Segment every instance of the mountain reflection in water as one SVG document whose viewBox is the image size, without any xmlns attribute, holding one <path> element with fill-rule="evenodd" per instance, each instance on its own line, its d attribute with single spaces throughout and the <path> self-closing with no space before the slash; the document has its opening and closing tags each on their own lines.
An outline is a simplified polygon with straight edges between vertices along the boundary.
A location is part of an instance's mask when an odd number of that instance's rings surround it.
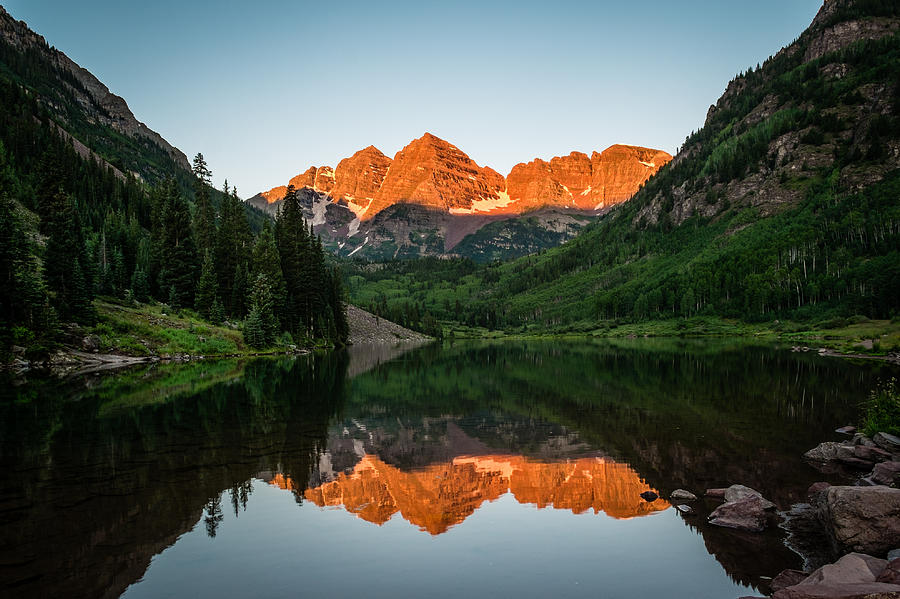
<svg viewBox="0 0 900 599">
<path fill-rule="evenodd" d="M 404 572 L 471 557 L 474 576 L 495 560 L 517 570 L 523 596 L 563 593 L 556 578 L 534 579 L 541 565 L 529 562 L 545 546 L 568 556 L 542 565 L 555 570 L 572 567 L 608 589 L 628 583 L 633 596 L 665 592 L 667 574 L 629 579 L 619 569 L 643 562 L 664 537 L 666 555 L 688 569 L 672 593 L 682 596 L 737 596 L 733 581 L 746 586 L 799 563 L 775 529 L 755 536 L 707 526 L 704 515 L 715 505 L 698 501 L 696 517 L 677 515 L 663 499 L 647 504 L 638 495 L 651 488 L 664 497 L 680 486 L 695 492 L 736 482 L 757 488 L 783 508 L 803 498 L 808 483 L 823 477 L 801 460 L 802 452 L 856 419 L 860 395 L 898 370 L 882 363 L 856 363 L 757 347 L 699 342 L 638 340 L 633 343 L 535 342 L 477 343 L 424 347 L 405 354 L 358 358 L 338 351 L 293 359 L 199 363 L 134 369 L 116 376 L 61 381 L 11 381 L 0 390 L 0 595 L 30 597 L 117 597 L 122 594 L 216 596 L 217 583 L 233 596 L 245 580 L 255 595 L 275 595 L 289 584 L 324 593 L 329 579 L 317 574 L 349 559 L 343 553 L 378 547 L 364 556 L 373 576 L 385 575 L 383 593 L 403 594 Z M 508 538 L 537 518 L 547 527 L 537 536 L 490 545 L 509 503 L 521 507 Z M 266 514 L 273 500 L 253 487 L 260 478 L 290 490 L 296 500 Z M 253 575 L 285 555 L 303 555 L 303 561 L 278 570 L 281 587 Z M 337 506 L 381 527 L 347 528 L 356 518 L 322 512 L 314 506 Z M 409 535 L 440 543 L 423 546 L 387 522 L 396 514 L 434 537 L 403 524 Z M 456 578 L 438 596 L 476 592 Z M 317 531 L 312 552 L 290 544 L 303 542 L 303 527 Z M 490 504 L 503 506 L 490 520 L 477 520 Z M 604 527 L 617 527 L 615 541 L 603 541 Z M 661 510 L 657 517 L 619 521 Z M 532 550 L 520 556 L 516 541 Z M 285 530 L 277 548 L 270 540 Z M 395 555 L 411 548 L 401 564 Z"/>
<path fill-rule="evenodd" d="M 434 535 L 445 533 L 450 527 L 462 522 L 486 501 L 493 501 L 509 491 L 519 503 L 569 510 L 577 514 L 592 510 L 618 519 L 638 517 L 664 510 L 670 505 L 663 499 L 648 503 L 640 497 L 641 492 L 653 490 L 628 466 L 601 457 L 585 458 L 556 463 L 533 461 L 521 456 L 488 455 L 459 457 L 448 463 L 434 465 L 421 470 L 405 472 L 384 462 L 374 455 L 366 454 L 349 475 L 340 472 L 335 480 L 304 491 L 305 498 L 319 506 L 341 506 L 366 521 L 381 525 L 398 512 L 407 521 Z M 272 479 L 272 484 L 292 490 L 296 487 L 290 479 L 281 475 Z"/>
</svg>

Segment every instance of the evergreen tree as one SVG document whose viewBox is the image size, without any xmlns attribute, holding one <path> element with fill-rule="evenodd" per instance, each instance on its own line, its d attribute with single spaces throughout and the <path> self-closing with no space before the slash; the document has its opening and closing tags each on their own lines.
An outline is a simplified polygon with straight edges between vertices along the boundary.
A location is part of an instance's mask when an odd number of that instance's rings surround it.
<svg viewBox="0 0 900 599">
<path fill-rule="evenodd" d="M 131 289 L 136 300 L 140 302 L 147 302 L 150 298 L 150 287 L 147 273 L 139 266 L 134 269 L 131 279 Z"/>
<path fill-rule="evenodd" d="M 287 291 L 282 273 L 280 259 L 273 229 L 267 220 L 258 236 L 252 251 L 251 264 L 251 280 L 255 280 L 260 275 L 264 275 L 269 283 L 272 290 L 273 300 L 273 312 L 280 325 L 280 330 L 289 328 L 285 316 L 285 308 Z"/>
<path fill-rule="evenodd" d="M 160 284 L 163 289 L 170 289 L 170 298 L 172 307 L 193 307 L 198 262 L 196 248 L 191 230 L 190 216 L 187 204 L 179 192 L 174 179 L 170 179 L 166 185 L 165 203 L 162 218 L 161 255 L 163 259 L 160 272 Z"/>
<path fill-rule="evenodd" d="M 216 217 L 210 194 L 212 175 L 202 154 L 198 152 L 193 161 L 195 204 L 194 228 L 198 253 L 203 256 L 207 252 L 214 253 L 216 245 Z"/>
<path fill-rule="evenodd" d="M 217 299 L 217 281 L 212 256 L 208 250 L 205 254 L 197 287 L 195 299 L 195 308 L 202 316 L 208 320 L 211 318 L 211 313 L 213 305 Z"/>
<path fill-rule="evenodd" d="M 259 274 L 254 281 L 250 296 L 250 311 L 245 324 L 245 336 L 248 329 L 252 340 L 247 341 L 255 347 L 269 347 L 276 341 L 278 330 L 278 323 L 273 312 L 273 299 L 271 287 L 269 282 L 264 274 Z"/>
<path fill-rule="evenodd" d="M 44 259 L 44 272 L 46 284 L 51 296 L 51 301 L 61 319 L 74 321 L 83 324 L 91 324 L 94 320 L 92 284 L 85 276 L 81 264 L 87 263 L 85 242 L 82 235 L 75 203 L 72 197 L 59 189 L 45 205 L 44 217 L 41 222 L 42 231 L 47 237 Z"/>
</svg>

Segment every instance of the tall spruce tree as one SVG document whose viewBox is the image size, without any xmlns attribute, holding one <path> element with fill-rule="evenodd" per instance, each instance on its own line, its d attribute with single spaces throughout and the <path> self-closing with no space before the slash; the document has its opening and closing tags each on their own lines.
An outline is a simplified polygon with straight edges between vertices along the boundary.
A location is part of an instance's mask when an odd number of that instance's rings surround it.
<svg viewBox="0 0 900 599">
<path fill-rule="evenodd" d="M 193 160 L 195 207 L 194 228 L 197 248 L 199 255 L 205 256 L 206 252 L 215 253 L 216 239 L 216 216 L 210 193 L 212 178 L 212 174 L 202 154 L 198 153 Z"/>
<path fill-rule="evenodd" d="M 217 299 L 218 284 L 217 283 L 215 270 L 211 254 L 206 250 L 197 287 L 195 298 L 195 308 L 202 316 L 208 320 L 210 319 L 213 306 Z"/>
<path fill-rule="evenodd" d="M 44 274 L 46 283 L 51 296 L 51 302 L 62 320 L 70 320 L 83 324 L 92 324 L 96 316 L 92 305 L 93 295 L 93 283 L 85 277 L 84 265 L 89 261 L 75 201 L 70 195 L 59 189 L 44 205 L 44 217 L 41 222 L 41 231 L 47 238 L 44 257 Z"/>
<path fill-rule="evenodd" d="M 169 179 L 166 184 L 165 206 L 163 212 L 162 221 L 161 255 L 163 259 L 160 274 L 160 287 L 164 290 L 168 290 L 170 301 L 174 301 L 175 307 L 193 307 L 198 266 L 198 256 L 192 232 L 190 215 L 187 203 L 180 193 L 174 179 Z"/>
</svg>

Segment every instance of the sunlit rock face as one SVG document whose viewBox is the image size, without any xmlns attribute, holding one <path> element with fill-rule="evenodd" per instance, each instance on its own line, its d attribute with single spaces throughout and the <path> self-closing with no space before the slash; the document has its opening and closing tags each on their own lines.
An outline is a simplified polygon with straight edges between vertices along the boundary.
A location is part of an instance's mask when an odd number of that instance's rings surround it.
<svg viewBox="0 0 900 599">
<path fill-rule="evenodd" d="M 469 210 L 479 203 L 494 205 L 501 203 L 501 195 L 505 186 L 504 178 L 497 172 L 487 167 L 481 167 L 455 146 L 431 134 L 427 133 L 406 146 L 395 156 L 390 169 L 366 216 L 370 218 L 385 208 L 396 203 L 413 203 L 446 211 Z"/>
<path fill-rule="evenodd" d="M 601 512 L 618 519 L 642 516 L 667 509 L 670 505 L 662 499 L 649 503 L 640 498 L 640 493 L 652 489 L 627 465 L 596 457 L 574 459 L 561 462 L 543 462 L 519 456 L 493 455 L 458 457 L 449 462 L 407 472 L 386 463 L 373 454 L 365 454 L 350 473 L 341 473 L 334 480 L 304 491 L 305 498 L 319 506 L 341 506 L 366 521 L 381 525 L 399 512 L 402 518 L 433 535 L 437 535 L 462 522 L 486 501 L 492 501 L 509 492 L 519 503 L 532 504 L 538 507 L 570 510 L 574 513 Z M 269 483 L 284 489 L 295 490 L 294 482 L 282 475 L 275 475 Z"/>
<path fill-rule="evenodd" d="M 341 161 L 336 168 L 312 167 L 289 181 L 297 189 L 308 188 L 328 195 L 332 201 L 348 206 L 361 220 L 369 220 L 388 207 L 401 203 L 414 204 L 452 214 L 517 214 L 545 207 L 569 208 L 584 211 L 598 211 L 629 199 L 644 182 L 673 157 L 664 151 L 628 145 L 614 145 L 600 153 L 595 152 L 590 156 L 580 152 L 552 158 L 549 162 L 539 159 L 517 164 L 505 178 L 489 167 L 481 167 L 456 146 L 429 133 L 425 133 L 398 152 L 392 160 L 372 145 Z M 259 194 L 269 205 L 280 201 L 286 193 L 286 186 L 280 186 Z"/>
<path fill-rule="evenodd" d="M 339 162 L 334 172 L 335 185 L 330 193 L 335 201 L 344 201 L 357 214 L 365 213 L 381 187 L 392 161 L 378 149 L 370 145 Z"/>
</svg>

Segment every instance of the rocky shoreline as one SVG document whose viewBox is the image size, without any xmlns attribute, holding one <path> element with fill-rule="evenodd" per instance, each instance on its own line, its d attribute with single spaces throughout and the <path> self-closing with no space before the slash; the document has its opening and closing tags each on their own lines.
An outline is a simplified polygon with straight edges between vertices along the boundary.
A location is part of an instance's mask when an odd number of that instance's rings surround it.
<svg viewBox="0 0 900 599">
<path fill-rule="evenodd" d="M 725 501 L 708 516 L 708 524 L 761 533 L 773 520 L 780 519 L 779 526 L 788 532 L 787 546 L 804 558 L 804 570 L 785 570 L 772 579 L 767 597 L 774 599 L 867 599 L 900 598 L 900 458 L 900 438 L 881 432 L 871 438 L 856 433 L 854 427 L 844 427 L 836 432 L 854 436 L 846 442 L 824 442 L 804 454 L 805 459 L 822 472 L 831 474 L 848 469 L 856 470 L 859 475 L 855 485 L 832 485 L 826 482 L 814 483 L 807 492 L 807 502 L 796 504 L 784 512 L 774 512 L 775 505 L 753 489 L 739 485 L 706 491 L 706 496 Z M 672 494 L 673 505 L 686 494 L 696 500 L 688 491 L 678 490 Z M 761 599 L 756 596 L 740 599 Z"/>
</svg>

